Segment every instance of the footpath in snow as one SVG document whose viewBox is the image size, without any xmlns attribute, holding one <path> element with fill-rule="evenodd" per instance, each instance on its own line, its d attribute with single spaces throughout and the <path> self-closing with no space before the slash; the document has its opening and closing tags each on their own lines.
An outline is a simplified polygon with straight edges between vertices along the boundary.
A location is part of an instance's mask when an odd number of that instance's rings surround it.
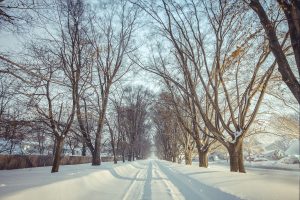
<svg viewBox="0 0 300 200">
<path fill-rule="evenodd" d="M 299 199 L 299 171 L 268 170 L 250 171 L 245 174 L 231 173 L 223 166 L 212 166 L 207 169 L 203 169 L 196 166 L 187 166 L 153 159 L 114 165 L 110 163 L 104 163 L 100 166 L 92 166 L 88 164 L 68 166 L 60 166 L 60 172 L 53 174 L 50 173 L 50 167 L 45 167 L 14 170 L 4 170 L 0 171 L 0 200 L 15 200 L 24 199 L 37 200 L 41 199 L 46 200 L 54 200 L 58 199 L 69 200 L 95 199 L 108 200 L 117 199 L 127 200 L 152 199 L 165 200 L 172 199 L 179 200 L 183 199 L 192 200 L 224 200 L 247 199 L 259 200 L 263 199 L 268 200 L 284 199 L 293 200 Z"/>
</svg>

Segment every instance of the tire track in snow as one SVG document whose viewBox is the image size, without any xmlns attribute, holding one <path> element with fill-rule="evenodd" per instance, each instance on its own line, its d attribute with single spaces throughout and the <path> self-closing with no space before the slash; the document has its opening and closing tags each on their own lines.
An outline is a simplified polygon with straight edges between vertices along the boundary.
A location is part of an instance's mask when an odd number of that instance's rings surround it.
<svg viewBox="0 0 300 200">
<path fill-rule="evenodd" d="M 142 199 L 143 191 L 143 189 L 147 174 L 147 167 L 143 168 L 145 169 L 140 169 L 136 174 L 125 193 L 123 198 L 121 199 L 124 200 L 137 200 Z"/>
<path fill-rule="evenodd" d="M 166 190 L 169 198 L 169 199 L 176 200 L 183 200 L 185 199 L 178 189 L 171 181 L 167 179 L 167 177 L 161 170 L 156 162 L 155 161 L 154 168 L 154 173 L 157 179 L 154 186 L 155 186 L 155 189 L 158 189 L 163 194 L 165 194 Z M 162 199 L 167 199 L 167 197 L 161 198 L 161 196 L 159 197 Z"/>
<path fill-rule="evenodd" d="M 151 185 L 153 177 L 152 176 L 152 162 L 150 161 L 148 165 L 147 173 L 147 177 L 145 181 L 143 191 L 143 195 L 142 199 L 145 200 L 151 199 L 152 195 L 152 189 Z"/>
</svg>

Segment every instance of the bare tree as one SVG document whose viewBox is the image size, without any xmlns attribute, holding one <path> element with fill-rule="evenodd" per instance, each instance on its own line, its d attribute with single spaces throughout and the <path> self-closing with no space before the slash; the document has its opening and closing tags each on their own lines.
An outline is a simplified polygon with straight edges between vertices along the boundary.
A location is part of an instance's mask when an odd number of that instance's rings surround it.
<svg viewBox="0 0 300 200">
<path fill-rule="evenodd" d="M 231 171 L 245 172 L 243 161 L 242 149 L 243 139 L 254 120 L 264 95 L 268 81 L 275 67 L 275 61 L 267 66 L 269 50 L 263 47 L 265 42 L 253 44 L 252 39 L 258 36 L 259 30 L 253 30 L 247 26 L 244 16 L 244 10 L 236 7 L 231 3 L 220 1 L 217 5 L 207 1 L 197 4 L 193 1 L 186 3 L 164 0 L 158 5 L 150 5 L 144 2 L 139 4 L 157 23 L 160 31 L 166 40 L 170 42 L 172 49 L 171 55 L 176 61 L 165 59 L 160 52 L 152 65 L 156 67 L 149 70 L 171 83 L 170 88 L 175 87 L 187 96 L 191 101 L 192 108 L 196 109 L 194 116 L 197 112 L 202 117 L 194 120 L 199 125 L 199 120 L 203 120 L 204 127 L 197 125 L 198 129 L 209 137 L 212 136 L 226 147 L 230 155 Z M 252 66 L 251 75 L 246 80 L 242 75 L 245 66 Z M 209 26 L 208 31 L 202 24 L 201 18 L 206 17 Z M 258 51 L 253 51 L 253 45 L 260 49 L 258 57 Z M 285 44 L 286 36 L 281 45 Z M 212 37 L 207 37 L 208 33 Z"/>
<path fill-rule="evenodd" d="M 269 18 L 265 9 L 259 0 L 251 0 L 248 4 L 257 15 L 258 16 L 268 38 L 269 42 L 269 46 L 278 64 L 278 69 L 281 75 L 282 79 L 296 98 L 300 105 L 300 84 L 289 63 L 288 59 L 282 46 L 279 41 L 276 30 L 275 24 Z M 283 0 L 277 0 L 278 4 L 284 13 L 287 23 L 289 31 L 288 31 L 292 46 L 293 50 L 293 54 L 295 58 L 297 69 L 300 76 L 300 19 L 300 9 L 299 2 L 296 0 L 289 1 Z"/>
<path fill-rule="evenodd" d="M 121 155 L 123 163 L 125 162 L 125 154 L 128 144 L 127 146 L 126 129 L 126 123 L 124 107 L 124 92 L 126 92 L 122 89 L 120 95 L 117 91 L 118 95 L 114 95 L 114 97 L 112 100 L 113 107 L 114 117 L 115 132 L 117 132 L 116 136 L 112 135 L 111 136 L 111 137 L 114 136 L 114 144 L 116 147 L 115 152 L 116 150 L 116 154 Z"/>
<path fill-rule="evenodd" d="M 57 32 L 50 31 L 45 27 L 47 34 L 39 41 L 46 41 L 48 44 L 34 42 L 32 43 L 29 56 L 36 62 L 31 64 L 34 68 L 34 73 L 40 75 L 34 78 L 39 79 L 35 82 L 31 81 L 33 90 L 28 95 L 31 99 L 30 104 L 35 108 L 40 117 L 41 121 L 51 129 L 55 139 L 55 155 L 52 170 L 52 172 L 57 172 L 59 167 L 60 160 L 65 137 L 69 134 L 74 121 L 80 90 L 80 84 L 84 84 L 85 78 L 81 73 L 80 67 L 79 63 L 87 60 L 79 60 L 83 57 L 78 57 L 78 52 L 88 53 L 89 47 L 86 43 L 82 42 L 86 31 L 86 27 L 83 21 L 84 14 L 83 9 L 83 3 L 80 0 L 76 1 L 61 1 L 55 2 L 57 12 L 55 16 Z"/>
<path fill-rule="evenodd" d="M 114 164 L 117 164 L 117 147 L 115 146 L 117 146 L 116 142 L 117 143 L 119 138 L 116 137 L 119 136 L 115 133 L 119 133 L 115 130 L 117 130 L 117 126 L 116 122 L 110 119 L 109 121 L 106 117 L 106 123 L 109 130 L 110 138 L 111 148 L 112 148 Z M 112 121 L 112 126 L 111 124 Z"/>
<path fill-rule="evenodd" d="M 273 131 L 271 132 L 276 132 L 275 135 L 279 136 L 288 141 L 299 138 L 299 116 L 291 114 L 282 115 L 274 114 L 271 120 L 271 128 L 273 128 Z"/>
<path fill-rule="evenodd" d="M 92 165 L 100 165 L 101 137 L 102 131 L 104 126 L 105 118 L 109 96 L 112 85 L 120 79 L 129 69 L 132 64 L 128 57 L 135 49 L 132 43 L 132 38 L 135 30 L 137 14 L 137 9 L 133 6 L 129 5 L 126 1 L 118 1 L 105 4 L 110 8 L 104 10 L 93 20 L 91 40 L 94 50 L 94 57 L 95 61 L 91 71 L 91 78 L 89 82 L 89 90 L 86 90 L 86 93 L 94 93 L 93 97 L 91 97 L 94 111 L 96 109 L 97 123 L 97 127 L 94 133 L 96 142 L 92 143 L 91 136 L 87 129 L 87 124 L 83 121 L 81 107 L 84 101 L 80 97 L 77 106 L 77 118 L 82 133 L 88 147 L 92 153 L 93 157 Z M 95 22 L 96 19 L 98 23 Z"/>
<path fill-rule="evenodd" d="M 125 97 L 124 95 L 125 105 L 126 120 L 127 126 L 126 133 L 128 138 L 129 144 L 129 161 L 133 160 L 133 162 L 135 158 L 145 158 L 146 154 L 149 149 L 149 145 L 147 143 L 149 139 L 148 135 L 150 126 L 149 121 L 149 109 L 152 102 L 152 94 L 147 90 L 142 87 L 136 87 L 138 88 L 131 87 L 125 88 Z"/>
<path fill-rule="evenodd" d="M 0 145 L 0 152 L 5 152 L 10 154 L 14 154 L 15 147 L 20 147 L 21 143 L 25 138 L 27 129 L 30 127 L 30 121 L 25 119 L 24 118 L 24 112 L 21 111 L 23 107 L 18 101 L 19 96 L 18 91 L 20 88 L 20 83 L 16 80 L 11 79 L 8 77 L 1 76 L 0 79 L 0 138 L 2 141 Z"/>
<path fill-rule="evenodd" d="M 177 116 L 176 109 L 180 108 L 174 108 L 174 103 L 173 103 L 171 95 L 165 92 L 166 93 L 161 93 L 153 109 L 153 117 L 152 121 L 153 121 L 155 125 L 156 131 L 155 143 L 159 152 L 164 154 L 163 157 L 164 159 L 169 160 L 175 162 L 178 158 L 181 153 L 183 153 L 185 158 L 185 163 L 191 166 L 192 162 L 192 155 L 195 143 L 191 135 L 188 133 L 180 122 L 182 120 L 182 116 Z"/>
<path fill-rule="evenodd" d="M 0 29 L 1 31 L 4 27 L 8 27 L 10 25 L 17 27 L 21 24 L 24 23 L 28 24 L 32 22 L 32 17 L 30 13 L 30 12 L 34 12 L 37 9 L 42 5 L 41 2 L 36 2 L 33 0 L 9 0 L 11 1 L 5 0 L 0 0 Z"/>
<path fill-rule="evenodd" d="M 81 139 L 77 134 L 73 133 L 74 134 L 69 134 L 66 139 L 66 143 L 71 151 L 71 155 L 75 155 L 76 153 L 76 148 L 79 148 L 80 140 Z"/>
</svg>

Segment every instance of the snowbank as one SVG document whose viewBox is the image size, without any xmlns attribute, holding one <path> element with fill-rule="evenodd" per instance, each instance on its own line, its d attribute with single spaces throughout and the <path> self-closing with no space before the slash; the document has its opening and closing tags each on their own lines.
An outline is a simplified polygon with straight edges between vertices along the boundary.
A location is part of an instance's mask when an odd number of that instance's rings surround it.
<svg viewBox="0 0 300 200">
<path fill-rule="evenodd" d="M 246 174 L 234 173 L 229 173 L 227 166 L 210 166 L 208 169 L 156 160 L 145 160 L 125 164 L 121 163 L 116 165 L 109 163 L 104 163 L 100 166 L 92 166 L 89 164 L 85 164 L 70 166 L 61 166 L 60 172 L 53 174 L 49 173 L 51 167 L 42 167 L 26 169 L 10 170 L 4 170 L 0 171 L 0 200 L 17 200 L 21 199 L 40 200 L 51 200 L 62 199 L 66 200 L 99 199 L 103 200 L 120 199 L 128 200 L 139 199 L 159 199 L 168 200 L 175 199 L 179 200 L 183 199 L 194 200 L 202 199 L 209 200 L 224 200 L 247 199 L 255 200 L 264 199 L 268 200 L 285 199 L 293 200 L 299 198 L 299 172 L 263 170 L 256 172 L 250 172 Z"/>
<path fill-rule="evenodd" d="M 293 140 L 291 143 L 290 147 L 285 151 L 285 153 L 286 155 L 297 156 L 299 157 L 300 151 L 299 147 L 300 145 L 300 141 L 298 140 Z"/>
<path fill-rule="evenodd" d="M 244 164 L 246 168 L 246 172 L 248 169 L 257 168 L 268 169 L 281 170 L 285 170 L 300 171 L 300 167 L 299 162 L 295 161 L 295 157 L 291 156 L 290 157 L 286 157 L 276 161 L 272 160 L 268 160 L 264 158 L 256 158 L 255 161 L 244 161 Z M 217 165 L 226 166 L 227 169 L 229 169 L 229 164 L 227 161 L 221 160 L 217 160 L 219 161 L 210 162 L 210 165 Z M 195 164 L 196 165 L 197 165 L 196 161 Z"/>
</svg>

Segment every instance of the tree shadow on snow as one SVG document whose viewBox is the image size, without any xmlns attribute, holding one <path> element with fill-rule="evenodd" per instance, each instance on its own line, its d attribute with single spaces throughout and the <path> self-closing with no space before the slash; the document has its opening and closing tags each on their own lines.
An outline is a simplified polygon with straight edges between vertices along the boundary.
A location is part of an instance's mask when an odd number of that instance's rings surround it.
<svg viewBox="0 0 300 200">
<path fill-rule="evenodd" d="M 197 172 L 187 173 L 183 173 L 186 175 L 193 175 L 200 174 L 213 173 L 220 172 L 218 171 L 205 171 L 201 172 Z"/>
<path fill-rule="evenodd" d="M 209 199 L 218 200 L 237 200 L 241 199 L 228 193 L 224 192 L 219 189 L 211 187 L 201 183 L 194 179 L 189 177 L 185 174 L 181 174 L 181 173 L 169 170 L 166 166 L 164 166 L 159 163 L 157 163 L 162 172 L 167 176 L 170 181 L 174 184 L 185 198 L 185 199 L 194 200 L 205 200 Z"/>
</svg>

